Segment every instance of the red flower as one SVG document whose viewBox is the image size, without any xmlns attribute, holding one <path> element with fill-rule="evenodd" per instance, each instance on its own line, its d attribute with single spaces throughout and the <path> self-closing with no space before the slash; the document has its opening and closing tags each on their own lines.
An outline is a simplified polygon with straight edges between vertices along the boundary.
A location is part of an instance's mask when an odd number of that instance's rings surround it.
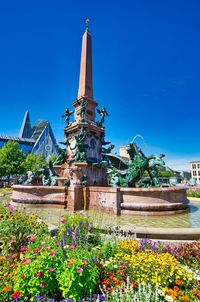
<svg viewBox="0 0 200 302">
<path fill-rule="evenodd" d="M 11 296 L 11 297 L 15 299 L 20 297 L 21 296 L 21 292 L 19 291 L 14 292 Z"/>
<path fill-rule="evenodd" d="M 40 285 L 41 288 L 44 288 L 46 286 L 46 282 L 42 282 Z"/>
<path fill-rule="evenodd" d="M 44 272 L 37 272 L 36 275 L 38 278 L 42 277 L 43 273 Z"/>
<path fill-rule="evenodd" d="M 23 247 L 20 247 L 20 252 L 23 252 L 28 250 L 29 249 L 25 246 L 21 246 Z"/>
<path fill-rule="evenodd" d="M 40 252 L 41 248 L 42 247 L 38 247 L 38 248 L 34 250 L 34 254 L 38 254 Z"/>
</svg>

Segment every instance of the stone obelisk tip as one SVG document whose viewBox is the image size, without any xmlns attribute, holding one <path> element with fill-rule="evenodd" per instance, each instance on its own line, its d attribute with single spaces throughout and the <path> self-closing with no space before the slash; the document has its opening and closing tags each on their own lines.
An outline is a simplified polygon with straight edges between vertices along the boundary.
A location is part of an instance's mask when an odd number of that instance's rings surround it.
<svg viewBox="0 0 200 302">
<path fill-rule="evenodd" d="M 92 40 L 90 32 L 89 34 L 88 26 L 89 20 L 87 17 L 86 22 L 86 30 L 83 36 L 82 41 L 81 61 L 80 68 L 79 84 L 78 93 L 78 99 L 82 97 L 87 97 L 91 99 L 93 99 L 93 91 L 92 70 Z"/>
</svg>

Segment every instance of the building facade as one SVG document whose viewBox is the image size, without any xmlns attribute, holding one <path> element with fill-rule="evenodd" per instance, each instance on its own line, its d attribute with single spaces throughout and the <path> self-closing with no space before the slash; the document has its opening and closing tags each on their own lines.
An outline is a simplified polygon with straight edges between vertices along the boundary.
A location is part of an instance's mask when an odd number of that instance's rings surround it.
<svg viewBox="0 0 200 302">
<path fill-rule="evenodd" d="M 42 154 L 47 158 L 52 154 L 57 154 L 57 150 L 56 147 L 57 143 L 50 124 L 49 121 L 43 120 L 38 120 L 32 128 L 28 111 L 25 114 L 20 131 L 18 137 L 13 137 L 4 135 L 0 135 L 0 148 L 1 148 L 10 140 L 16 141 L 17 142 L 24 153 L 27 154 L 31 152 L 35 153 L 38 156 Z"/>
<path fill-rule="evenodd" d="M 196 180 L 196 183 L 199 184 L 200 184 L 200 160 L 196 160 L 198 161 L 191 161 L 190 163 L 191 173 L 191 177 Z"/>
</svg>

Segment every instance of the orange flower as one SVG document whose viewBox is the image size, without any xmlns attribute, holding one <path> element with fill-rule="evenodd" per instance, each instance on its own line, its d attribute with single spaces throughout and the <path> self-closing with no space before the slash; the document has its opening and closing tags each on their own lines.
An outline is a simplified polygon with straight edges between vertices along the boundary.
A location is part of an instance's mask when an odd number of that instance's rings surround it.
<svg viewBox="0 0 200 302">
<path fill-rule="evenodd" d="M 180 289 L 178 292 L 178 295 L 182 296 L 183 294 L 183 293 Z"/>
<path fill-rule="evenodd" d="M 178 292 L 179 291 L 179 287 L 178 286 L 174 286 L 173 289 L 174 291 Z"/>
<path fill-rule="evenodd" d="M 72 258 L 68 261 L 72 264 L 75 262 L 75 259 Z"/>
<path fill-rule="evenodd" d="M 166 292 L 175 300 L 177 296 L 177 292 L 175 292 L 175 291 L 171 289 L 167 289 Z"/>
<path fill-rule="evenodd" d="M 190 300 L 187 296 L 182 296 L 181 300 L 182 298 L 182 301 L 187 302 L 191 301 Z"/>
<path fill-rule="evenodd" d="M 175 281 L 176 285 L 182 285 L 183 281 L 179 279 L 178 279 Z"/>
<path fill-rule="evenodd" d="M 137 282 L 132 282 L 132 286 L 134 289 L 137 285 Z"/>
<path fill-rule="evenodd" d="M 71 266 L 75 261 L 76 260 L 72 258 L 67 262 L 67 266 Z"/>
<path fill-rule="evenodd" d="M 13 258 L 11 259 L 14 259 L 18 257 L 18 254 L 16 253 L 14 255 L 13 253 L 11 257 Z"/>
<path fill-rule="evenodd" d="M 2 291 L 6 292 L 10 292 L 12 290 L 12 286 L 10 285 L 6 285 L 8 286 L 4 287 Z"/>
<path fill-rule="evenodd" d="M 200 299 L 200 290 L 197 290 L 197 295 Z"/>
</svg>

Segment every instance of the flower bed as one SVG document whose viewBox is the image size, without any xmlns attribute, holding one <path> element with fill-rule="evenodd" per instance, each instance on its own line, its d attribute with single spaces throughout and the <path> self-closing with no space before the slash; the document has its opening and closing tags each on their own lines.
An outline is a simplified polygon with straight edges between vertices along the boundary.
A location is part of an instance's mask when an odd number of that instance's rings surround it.
<svg viewBox="0 0 200 302">
<path fill-rule="evenodd" d="M 79 214 L 67 214 L 62 217 L 60 228 L 53 234 L 48 233 L 46 225 L 40 220 L 38 216 L 21 213 L 8 206 L 7 208 L 1 208 L 0 215 L 1 264 L 0 301 L 47 301 L 51 302 L 66 301 L 70 302 L 83 301 L 119 301 L 123 302 L 134 301 L 200 301 L 200 241 L 186 244 L 168 244 L 144 239 L 140 241 L 130 240 L 118 241 L 113 238 L 109 241 L 95 233 L 89 220 L 86 216 Z"/>
</svg>

